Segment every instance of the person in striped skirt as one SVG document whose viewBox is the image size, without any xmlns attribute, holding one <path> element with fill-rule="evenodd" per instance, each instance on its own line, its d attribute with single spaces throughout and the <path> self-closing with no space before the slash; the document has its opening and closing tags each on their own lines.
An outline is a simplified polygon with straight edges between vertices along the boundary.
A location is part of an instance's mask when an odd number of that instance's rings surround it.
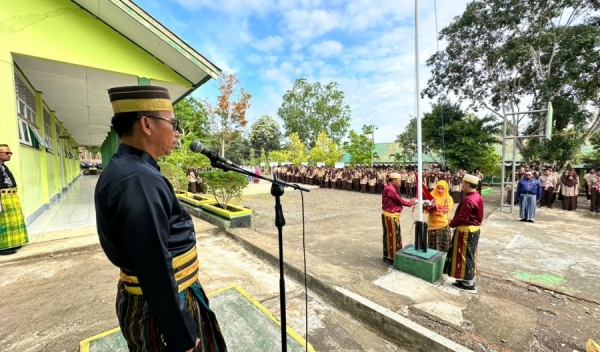
<svg viewBox="0 0 600 352">
<path fill-rule="evenodd" d="M 483 201 L 480 194 L 477 191 L 479 183 L 479 177 L 469 174 L 465 174 L 462 183 L 462 189 L 465 193 L 465 196 L 456 209 L 454 216 L 449 225 L 451 228 L 455 228 L 450 247 L 448 251 L 444 268 L 444 273 L 457 280 L 451 285 L 457 289 L 472 293 L 478 293 L 474 281 L 477 271 L 477 252 L 478 242 L 481 232 L 480 228 L 483 218 Z"/>
<path fill-rule="evenodd" d="M 382 210 L 383 244 L 383 261 L 389 264 L 393 264 L 395 252 L 402 248 L 402 243 L 400 223 L 401 212 L 404 206 L 412 206 L 416 203 L 416 199 L 408 200 L 403 199 L 397 191 L 401 182 L 401 174 L 393 172 L 387 178 L 387 184 L 382 193 Z"/>
<path fill-rule="evenodd" d="M 130 352 L 221 352 L 228 351 L 215 314 L 211 309 L 208 299 L 198 279 L 201 268 L 196 249 L 196 238 L 192 218 L 179 202 L 169 181 L 161 172 L 156 159 L 169 154 L 176 146 L 179 122 L 175 118 L 168 90 L 158 86 L 128 86 L 108 89 L 114 113 L 111 124 L 122 142 L 99 178 L 94 195 L 97 229 L 101 246 L 110 262 L 120 269 L 115 306 L 120 327 Z"/>
</svg>

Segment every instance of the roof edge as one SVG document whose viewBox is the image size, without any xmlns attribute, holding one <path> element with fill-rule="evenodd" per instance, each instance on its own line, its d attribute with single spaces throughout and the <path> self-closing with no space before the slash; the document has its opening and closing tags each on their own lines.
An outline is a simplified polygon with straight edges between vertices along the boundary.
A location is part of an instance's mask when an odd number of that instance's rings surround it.
<svg viewBox="0 0 600 352">
<path fill-rule="evenodd" d="M 120 8 L 138 22 L 156 35 L 162 40 L 171 46 L 199 67 L 205 70 L 209 76 L 215 79 L 219 77 L 222 70 L 211 62 L 172 32 L 139 6 L 130 0 L 107 0 Z"/>
</svg>

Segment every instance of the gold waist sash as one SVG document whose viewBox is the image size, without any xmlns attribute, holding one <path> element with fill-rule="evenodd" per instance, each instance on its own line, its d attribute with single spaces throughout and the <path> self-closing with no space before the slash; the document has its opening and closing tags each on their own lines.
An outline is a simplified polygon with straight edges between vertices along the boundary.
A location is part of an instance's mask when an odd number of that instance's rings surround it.
<svg viewBox="0 0 600 352">
<path fill-rule="evenodd" d="M 399 213 L 393 213 L 384 211 L 382 212 L 384 216 L 394 217 L 396 218 L 400 218 L 401 214 L 401 213 L 397 212 Z"/>
<path fill-rule="evenodd" d="M 174 277 L 178 287 L 178 292 L 180 292 L 192 285 L 198 278 L 199 263 L 198 263 L 196 247 L 195 245 L 189 251 L 172 259 L 172 265 L 174 272 Z M 124 282 L 124 288 L 129 294 L 136 295 L 143 295 L 139 282 L 137 277 L 128 275 L 121 271 L 120 276 L 120 281 Z"/>
<path fill-rule="evenodd" d="M 2 189 L 0 190 L 0 194 L 17 194 L 18 189 L 16 187 L 14 188 L 8 188 Z"/>
<path fill-rule="evenodd" d="M 455 229 L 458 231 L 463 231 L 468 233 L 471 232 L 475 232 L 479 230 L 480 228 L 480 226 L 471 225 L 469 226 L 459 226 Z"/>
</svg>

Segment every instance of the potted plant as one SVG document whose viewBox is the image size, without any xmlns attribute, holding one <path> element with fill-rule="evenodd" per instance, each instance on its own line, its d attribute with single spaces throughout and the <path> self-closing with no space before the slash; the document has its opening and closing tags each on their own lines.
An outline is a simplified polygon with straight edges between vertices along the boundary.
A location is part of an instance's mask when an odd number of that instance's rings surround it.
<svg viewBox="0 0 600 352">
<path fill-rule="evenodd" d="M 230 172 L 224 172 L 220 170 L 204 171 L 201 174 L 209 193 L 214 196 L 214 200 L 210 202 L 203 202 L 201 205 L 202 209 L 212 213 L 217 214 L 228 219 L 244 216 L 249 216 L 252 212 L 252 210 L 232 204 L 232 200 L 241 198 L 244 189 L 248 184 L 247 177 L 241 174 Z"/>
</svg>

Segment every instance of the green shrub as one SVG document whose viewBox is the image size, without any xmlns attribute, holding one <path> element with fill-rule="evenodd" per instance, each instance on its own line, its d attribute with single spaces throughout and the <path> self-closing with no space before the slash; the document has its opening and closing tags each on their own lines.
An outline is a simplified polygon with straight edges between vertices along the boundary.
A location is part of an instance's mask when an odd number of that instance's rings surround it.
<svg viewBox="0 0 600 352">
<path fill-rule="evenodd" d="M 161 173 L 166 177 L 176 190 L 177 189 L 187 191 L 188 185 L 187 177 L 185 172 L 180 168 L 170 163 L 166 162 L 159 162 L 158 164 L 160 168 Z"/>
<path fill-rule="evenodd" d="M 244 189 L 248 184 L 247 176 L 233 172 L 225 172 L 221 170 L 213 170 L 211 171 L 207 171 L 201 172 L 201 176 L 209 192 L 214 196 L 216 201 L 223 209 L 227 209 L 228 203 L 233 199 L 241 198 Z"/>
</svg>

